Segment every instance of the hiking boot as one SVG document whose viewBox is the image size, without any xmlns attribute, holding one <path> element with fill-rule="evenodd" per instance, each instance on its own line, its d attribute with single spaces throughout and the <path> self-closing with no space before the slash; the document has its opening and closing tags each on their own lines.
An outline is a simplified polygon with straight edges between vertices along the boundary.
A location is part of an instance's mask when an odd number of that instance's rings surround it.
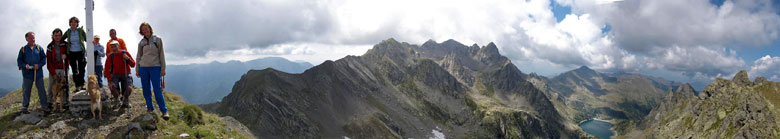
<svg viewBox="0 0 780 139">
<path fill-rule="evenodd" d="M 24 114 L 28 114 L 31 113 L 27 110 L 21 110 L 20 113 Z"/>
<path fill-rule="evenodd" d="M 149 109 L 148 108 L 147 113 L 152 113 L 153 111 L 153 109 Z"/>
<path fill-rule="evenodd" d="M 168 120 L 170 117 L 168 113 L 166 113 L 168 112 L 164 113 L 162 118 L 165 120 Z"/>
<path fill-rule="evenodd" d="M 43 110 L 43 116 L 47 116 L 51 114 L 51 110 Z"/>
</svg>

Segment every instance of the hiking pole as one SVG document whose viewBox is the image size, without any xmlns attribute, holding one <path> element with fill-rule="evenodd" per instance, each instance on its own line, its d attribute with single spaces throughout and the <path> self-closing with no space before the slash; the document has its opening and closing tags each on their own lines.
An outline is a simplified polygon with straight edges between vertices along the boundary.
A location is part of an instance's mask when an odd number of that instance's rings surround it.
<svg viewBox="0 0 780 139">
<path fill-rule="evenodd" d="M 33 84 L 35 84 L 37 77 L 37 70 L 33 70 L 34 74 L 33 80 Z M 32 88 L 32 87 L 31 86 L 31 88 Z"/>
</svg>

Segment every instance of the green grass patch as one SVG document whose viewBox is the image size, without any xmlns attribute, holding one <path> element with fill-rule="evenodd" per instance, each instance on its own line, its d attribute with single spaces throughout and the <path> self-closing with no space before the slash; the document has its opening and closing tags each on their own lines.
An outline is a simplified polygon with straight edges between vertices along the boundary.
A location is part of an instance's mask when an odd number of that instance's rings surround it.
<svg viewBox="0 0 780 139">
<path fill-rule="evenodd" d="M 758 92 L 759 92 L 771 103 L 776 107 L 780 107 L 780 83 L 776 83 L 772 82 L 774 83 L 769 83 L 761 85 L 762 86 L 757 87 Z"/>
<path fill-rule="evenodd" d="M 177 94 L 169 92 L 164 92 L 170 118 L 169 120 L 165 120 L 158 116 L 154 116 L 159 122 L 156 123 L 157 127 L 164 133 L 169 132 L 173 134 L 159 138 L 180 138 L 177 136 L 185 132 L 194 138 L 250 138 L 239 134 L 237 131 L 228 131 L 226 124 L 221 121 L 217 115 L 203 112 L 199 107 L 184 102 L 181 96 Z"/>
<path fill-rule="evenodd" d="M 190 106 L 185 106 L 183 109 L 184 114 L 183 118 L 186 123 L 191 126 L 200 125 L 204 124 L 203 115 L 203 114 L 202 110 L 198 107 L 193 105 L 188 105 Z"/>
<path fill-rule="evenodd" d="M 705 131 L 710 132 L 712 131 L 710 130 L 717 129 L 719 127 L 723 120 L 722 118 L 718 118 L 718 119 L 715 123 L 711 124 L 709 128 Z"/>
</svg>

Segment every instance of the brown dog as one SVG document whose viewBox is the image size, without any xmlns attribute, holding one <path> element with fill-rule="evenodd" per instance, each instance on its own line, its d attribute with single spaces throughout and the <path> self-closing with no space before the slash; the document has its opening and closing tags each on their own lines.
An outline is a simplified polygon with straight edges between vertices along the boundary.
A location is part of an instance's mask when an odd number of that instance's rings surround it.
<svg viewBox="0 0 780 139">
<path fill-rule="evenodd" d="M 95 109 L 99 110 L 98 111 L 98 119 L 102 120 L 102 116 L 101 114 L 102 110 L 101 101 L 101 94 L 100 89 L 97 83 L 97 79 L 96 75 L 89 75 L 88 78 L 88 87 L 90 88 L 88 91 L 91 100 L 90 105 L 90 109 L 92 113 L 93 117 L 94 120 L 95 116 Z"/>
<path fill-rule="evenodd" d="M 64 112 L 64 110 L 62 107 L 63 102 L 64 100 L 62 99 L 63 93 L 66 93 L 64 87 L 66 86 L 67 82 L 66 78 L 60 77 L 56 78 L 54 78 L 55 82 L 54 81 L 54 86 L 51 91 L 52 91 L 53 98 L 52 103 L 53 101 L 52 107 L 59 110 L 59 112 Z"/>
</svg>

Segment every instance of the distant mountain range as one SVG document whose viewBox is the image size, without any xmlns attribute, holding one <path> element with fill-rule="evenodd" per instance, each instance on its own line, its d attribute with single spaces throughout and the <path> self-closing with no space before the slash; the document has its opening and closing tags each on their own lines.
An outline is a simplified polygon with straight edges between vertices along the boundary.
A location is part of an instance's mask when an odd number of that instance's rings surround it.
<svg viewBox="0 0 780 139">
<path fill-rule="evenodd" d="M 661 78 L 629 73 L 601 73 L 593 70 L 586 66 L 581 67 L 561 74 L 552 78 L 548 78 L 534 74 L 530 75 L 529 80 L 537 87 L 544 91 L 556 106 L 560 112 L 567 116 L 574 121 L 581 121 L 594 118 L 607 119 L 640 119 L 649 113 L 651 109 L 659 104 L 666 91 L 678 88 L 682 83 L 670 81 Z"/>
<path fill-rule="evenodd" d="M 0 97 L 4 96 L 12 91 L 14 91 L 9 89 L 0 88 Z"/>
<path fill-rule="evenodd" d="M 217 62 L 213 62 L 205 64 L 175 65 L 171 65 L 167 67 L 165 79 L 167 90 L 180 94 L 188 102 L 194 104 L 214 103 L 220 100 L 230 92 L 233 85 L 237 81 L 249 70 L 271 68 L 277 69 L 284 72 L 293 73 L 300 73 L 313 66 L 313 65 L 307 62 L 293 62 L 283 58 L 277 57 L 267 57 L 244 62 L 236 61 L 231 61 L 223 63 Z M 140 88 L 140 80 L 133 83 Z"/>
<path fill-rule="evenodd" d="M 572 138 L 589 137 L 577 126 L 578 122 L 595 118 L 609 120 L 620 137 L 637 138 L 651 137 L 658 138 L 709 138 L 713 137 L 778 138 L 778 109 L 774 107 L 780 104 L 780 83 L 771 82 L 761 77 L 750 83 L 745 72 L 741 72 L 731 81 L 719 78 L 699 93 L 690 84 L 670 81 L 661 78 L 631 73 L 601 73 L 584 66 L 561 74 L 552 78 L 532 74 L 524 74 L 505 57 L 500 55 L 495 44 L 466 46 L 452 39 L 441 43 L 428 41 L 419 46 L 388 39 L 376 45 L 361 56 L 350 56 L 334 61 L 327 61 L 299 74 L 284 73 L 275 69 L 251 70 L 234 85 L 231 93 L 224 97 L 221 102 L 203 105 L 204 110 L 235 118 L 247 126 L 258 138 L 426 138 L 443 135 L 449 138 Z"/>
<path fill-rule="evenodd" d="M 500 55 L 495 44 L 491 43 L 485 46 L 466 46 L 453 40 L 438 43 L 429 41 L 420 46 L 398 42 L 393 39 L 387 39 L 376 45 L 362 56 L 350 56 L 334 61 L 327 61 L 300 74 L 289 74 L 274 69 L 252 70 L 242 77 L 233 87 L 233 91 L 220 102 L 201 106 L 206 110 L 235 118 L 249 127 L 255 135 L 262 138 L 427 138 L 440 135 L 450 138 L 576 138 L 588 136 L 572 121 L 559 114 L 543 92 L 525 79 L 529 76 L 518 70 L 516 66 L 505 57 Z"/>
<path fill-rule="evenodd" d="M 21 88 L 22 84 L 22 80 L 21 71 L 20 71 L 16 69 L 12 69 L 14 70 L 6 71 L 0 71 L 0 89 L 4 89 L 6 91 L 1 90 L 0 94 L 4 93 L 8 93 L 13 90 L 17 88 Z"/>
</svg>

